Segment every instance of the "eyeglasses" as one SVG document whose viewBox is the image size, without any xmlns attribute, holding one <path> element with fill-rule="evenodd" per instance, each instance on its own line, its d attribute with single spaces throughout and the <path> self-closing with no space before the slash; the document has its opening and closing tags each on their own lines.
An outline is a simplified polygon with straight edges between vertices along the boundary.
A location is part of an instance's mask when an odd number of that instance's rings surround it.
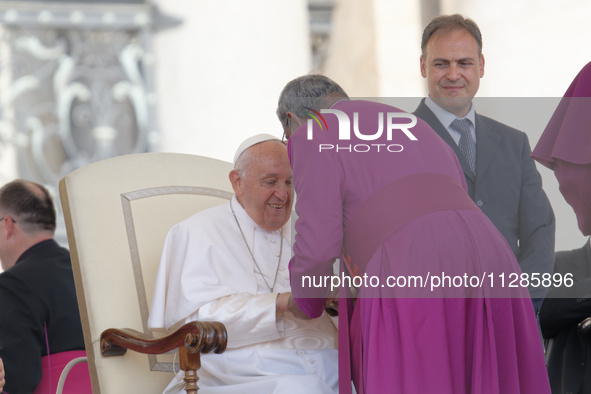
<svg viewBox="0 0 591 394">
<path fill-rule="evenodd" d="M 286 141 L 285 139 L 286 133 L 286 129 L 288 126 L 289 122 L 289 118 L 286 118 L 284 129 L 284 130 L 281 141 L 284 145 L 286 145 Z"/>
<path fill-rule="evenodd" d="M 17 223 L 14 219 L 8 216 L 7 216 L 0 218 L 0 222 L 1 222 L 6 218 L 10 218 L 8 219 L 12 220 L 13 223 Z"/>
</svg>

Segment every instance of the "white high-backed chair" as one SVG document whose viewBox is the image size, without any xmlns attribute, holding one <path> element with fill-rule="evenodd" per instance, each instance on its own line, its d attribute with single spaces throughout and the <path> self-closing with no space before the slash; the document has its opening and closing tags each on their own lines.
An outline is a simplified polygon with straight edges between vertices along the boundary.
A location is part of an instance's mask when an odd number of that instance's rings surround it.
<svg viewBox="0 0 591 394">
<path fill-rule="evenodd" d="M 94 394 L 161 393 L 172 378 L 175 358 L 173 354 L 157 355 L 179 347 L 180 367 L 187 370 L 188 392 L 194 379 L 191 371 L 200 368 L 199 352 L 223 352 L 228 338 L 225 329 L 220 323 L 197 322 L 183 327 L 165 339 L 155 339 L 170 333 L 151 333 L 146 326 L 157 270 L 165 237 L 170 227 L 200 210 L 225 202 L 233 195 L 228 175 L 232 167 L 230 163 L 193 155 L 166 153 L 143 153 L 117 157 L 92 164 L 71 172 L 60 181 L 59 189 L 65 220 L 92 384 Z M 108 330 L 130 328 L 136 331 Z M 123 347 L 133 350 L 125 353 Z M 118 357 L 109 357 L 105 355 L 122 355 Z"/>
</svg>

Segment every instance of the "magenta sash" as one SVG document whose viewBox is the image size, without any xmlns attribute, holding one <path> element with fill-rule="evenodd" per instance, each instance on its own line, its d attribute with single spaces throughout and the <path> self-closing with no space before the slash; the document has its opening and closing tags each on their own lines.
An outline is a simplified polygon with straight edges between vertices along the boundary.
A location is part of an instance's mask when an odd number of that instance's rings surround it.
<svg viewBox="0 0 591 394">
<path fill-rule="evenodd" d="M 392 182 L 376 192 L 366 200 L 352 218 L 345 229 L 342 262 L 352 276 L 364 274 L 367 264 L 380 245 L 400 228 L 418 218 L 433 212 L 448 210 L 480 210 L 470 198 L 459 181 L 447 175 L 427 173 L 404 177 Z M 339 371 L 339 391 L 343 394 L 351 394 L 351 379 L 354 381 L 358 394 L 363 394 L 363 357 L 361 323 L 359 316 L 359 303 L 342 294 L 339 301 Z"/>
<path fill-rule="evenodd" d="M 55 393 L 57 388 L 59 379 L 63 369 L 72 360 L 79 357 L 86 357 L 86 351 L 66 351 L 42 357 L 42 369 L 43 375 L 40 383 L 35 390 L 33 394 L 51 394 Z M 70 371 L 66 378 L 64 387 L 63 394 L 92 394 L 88 365 L 85 361 L 75 365 Z"/>
</svg>

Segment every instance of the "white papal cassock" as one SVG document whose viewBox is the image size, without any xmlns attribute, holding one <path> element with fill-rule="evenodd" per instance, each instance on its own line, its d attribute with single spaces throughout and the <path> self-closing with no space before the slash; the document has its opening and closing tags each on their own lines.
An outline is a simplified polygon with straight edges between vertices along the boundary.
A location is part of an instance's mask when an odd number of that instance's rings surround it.
<svg viewBox="0 0 591 394">
<path fill-rule="evenodd" d="M 276 298 L 279 293 L 290 291 L 288 265 L 291 255 L 291 234 L 289 221 L 281 231 L 268 232 L 258 227 L 234 197 L 230 203 L 202 211 L 173 227 L 167 235 L 157 277 L 148 324 L 150 328 L 162 328 L 169 329 L 193 320 L 220 321 L 226 326 L 228 333 L 228 347 L 224 354 L 203 354 L 199 378 L 200 394 L 229 393 L 315 393 L 333 393 L 337 391 L 337 331 L 326 314 L 315 320 L 298 320 L 290 313 L 276 315 Z M 164 393 L 177 393 L 184 387 L 182 371 L 173 380 Z M 252 252 L 264 278 L 255 264 L 246 244 Z M 232 212 L 232 207 L 240 224 L 242 235 Z"/>
</svg>

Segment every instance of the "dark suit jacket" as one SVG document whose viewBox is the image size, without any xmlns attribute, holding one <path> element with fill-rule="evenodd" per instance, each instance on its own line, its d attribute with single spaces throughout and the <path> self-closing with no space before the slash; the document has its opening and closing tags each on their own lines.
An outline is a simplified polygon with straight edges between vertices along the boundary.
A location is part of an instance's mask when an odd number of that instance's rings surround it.
<svg viewBox="0 0 591 394">
<path fill-rule="evenodd" d="M 4 362 L 6 377 L 5 391 L 12 394 L 32 393 L 42 379 L 42 356 L 47 355 L 47 347 L 50 354 L 73 350 L 84 350 L 84 342 L 69 252 L 51 239 L 40 242 L 30 248 L 21 255 L 15 265 L 0 275 L 0 356 Z"/>
<path fill-rule="evenodd" d="M 523 272 L 533 274 L 553 273 L 554 260 L 555 218 L 548 199 L 542 188 L 542 182 L 533 160 L 530 156 L 531 150 L 526 134 L 487 117 L 476 114 L 476 175 L 473 174 L 464 156 L 450 134 L 434 114 L 426 105 L 423 99 L 414 114 L 428 123 L 437 133 L 454 150 L 464 171 L 469 195 L 499 230 L 507 241 L 517 258 Z M 542 286 L 529 288 L 532 298 L 542 298 L 547 290 Z"/>
<path fill-rule="evenodd" d="M 570 251 L 556 252 L 556 259 L 555 272 L 561 274 L 564 279 L 564 274 L 571 273 L 574 283 L 571 287 L 563 286 L 549 291 L 540 311 L 540 320 L 543 336 L 553 341 L 547 353 L 548 370 L 553 393 L 591 393 L 591 337 L 577 333 L 577 325 L 587 317 L 591 316 L 591 247 L 588 240 L 582 248 Z"/>
</svg>

